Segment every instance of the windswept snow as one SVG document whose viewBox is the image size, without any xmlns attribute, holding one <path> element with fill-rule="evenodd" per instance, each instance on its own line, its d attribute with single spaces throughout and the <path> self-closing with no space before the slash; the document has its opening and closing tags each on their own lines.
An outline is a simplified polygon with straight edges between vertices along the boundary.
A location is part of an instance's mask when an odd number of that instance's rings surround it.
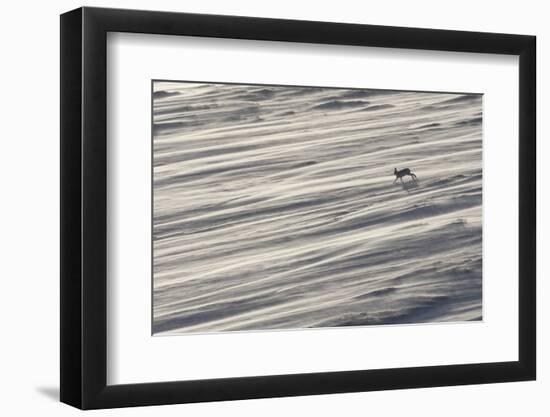
<svg viewBox="0 0 550 417">
<path fill-rule="evenodd" d="M 154 202 L 153 225 L 153 333 L 158 334 L 210 332 L 480 320 L 482 316 L 482 95 L 249 85 L 154 82 L 153 97 L 153 162 Z M 404 184 L 394 184 L 393 169 L 410 168 L 418 177 L 417 184 L 406 176 Z"/>
</svg>

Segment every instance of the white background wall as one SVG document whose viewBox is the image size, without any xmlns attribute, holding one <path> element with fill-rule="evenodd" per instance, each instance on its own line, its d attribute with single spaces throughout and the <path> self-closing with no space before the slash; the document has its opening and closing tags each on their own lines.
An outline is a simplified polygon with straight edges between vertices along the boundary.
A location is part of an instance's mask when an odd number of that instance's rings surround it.
<svg viewBox="0 0 550 417">
<path fill-rule="evenodd" d="M 82 5 L 79 1 L 64 0 L 55 2 L 15 1 L 3 3 L 1 22 L 0 100 L 2 129 L 0 135 L 0 182 L 2 190 L 0 225 L 1 263 L 0 320 L 2 335 L 0 347 L 0 409 L 3 415 L 75 415 L 78 411 L 57 402 L 59 369 L 58 355 L 59 197 L 59 14 Z M 550 223 L 541 213 L 550 208 L 550 192 L 539 180 L 539 263 L 538 267 L 539 361 L 537 382 L 320 396 L 100 411 L 94 415 L 162 416 L 187 414 L 192 416 L 321 415 L 397 415 L 418 416 L 514 415 L 542 416 L 550 413 L 550 362 L 547 357 L 550 341 L 550 327 L 545 323 L 550 313 L 550 286 L 545 278 L 549 275 Z M 542 117 L 550 96 L 549 84 L 543 73 L 548 71 L 550 33 L 545 2 L 526 0 L 513 2 L 468 0 L 456 2 L 430 1 L 321 1 L 278 0 L 269 2 L 253 0 L 148 1 L 144 0 L 89 1 L 85 5 L 222 14 L 228 14 L 388 25 L 533 34 L 538 36 L 538 101 L 539 173 L 543 162 L 550 160 L 549 147 L 542 143 L 549 125 Z"/>
</svg>

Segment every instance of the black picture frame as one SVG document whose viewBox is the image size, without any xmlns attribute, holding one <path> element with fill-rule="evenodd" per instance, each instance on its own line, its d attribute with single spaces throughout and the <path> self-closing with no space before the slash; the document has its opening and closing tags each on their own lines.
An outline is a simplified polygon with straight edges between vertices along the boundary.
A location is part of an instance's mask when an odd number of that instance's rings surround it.
<svg viewBox="0 0 550 417">
<path fill-rule="evenodd" d="M 162 12 L 93 8 L 84 7 L 61 15 L 61 260 L 61 379 L 61 401 L 82 409 L 89 409 L 321 394 L 532 380 L 536 377 L 536 108 L 536 38 L 531 36 L 334 23 Z M 505 362 L 282 375 L 120 385 L 107 385 L 107 284 L 107 180 L 106 41 L 108 32 L 122 32 L 278 41 L 515 55 L 519 56 L 519 299 L 519 361 Z"/>
</svg>

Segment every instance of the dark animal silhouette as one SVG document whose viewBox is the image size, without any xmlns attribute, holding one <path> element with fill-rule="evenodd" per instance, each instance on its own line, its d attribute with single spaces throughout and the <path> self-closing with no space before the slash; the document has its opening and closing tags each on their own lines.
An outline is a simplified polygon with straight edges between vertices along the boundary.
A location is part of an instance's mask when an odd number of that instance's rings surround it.
<svg viewBox="0 0 550 417">
<path fill-rule="evenodd" d="M 394 175 L 396 176 L 396 180 L 395 178 L 394 183 L 399 179 L 401 179 L 401 182 L 403 182 L 403 177 L 408 175 L 409 176 L 414 180 L 416 181 L 417 180 L 417 176 L 413 173 L 411 172 L 409 168 L 405 168 L 400 170 L 397 170 L 395 167 L 394 169 Z"/>
</svg>

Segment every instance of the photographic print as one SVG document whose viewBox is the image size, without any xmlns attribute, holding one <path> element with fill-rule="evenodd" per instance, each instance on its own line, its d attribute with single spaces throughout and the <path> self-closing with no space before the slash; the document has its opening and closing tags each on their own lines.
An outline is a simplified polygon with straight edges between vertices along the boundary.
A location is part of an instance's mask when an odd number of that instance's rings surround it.
<svg viewBox="0 0 550 417">
<path fill-rule="evenodd" d="M 482 95 L 459 93 L 153 80 L 152 85 L 152 163 L 153 335 L 164 335 L 240 331 L 283 330 L 332 327 L 482 321 Z"/>
</svg>

